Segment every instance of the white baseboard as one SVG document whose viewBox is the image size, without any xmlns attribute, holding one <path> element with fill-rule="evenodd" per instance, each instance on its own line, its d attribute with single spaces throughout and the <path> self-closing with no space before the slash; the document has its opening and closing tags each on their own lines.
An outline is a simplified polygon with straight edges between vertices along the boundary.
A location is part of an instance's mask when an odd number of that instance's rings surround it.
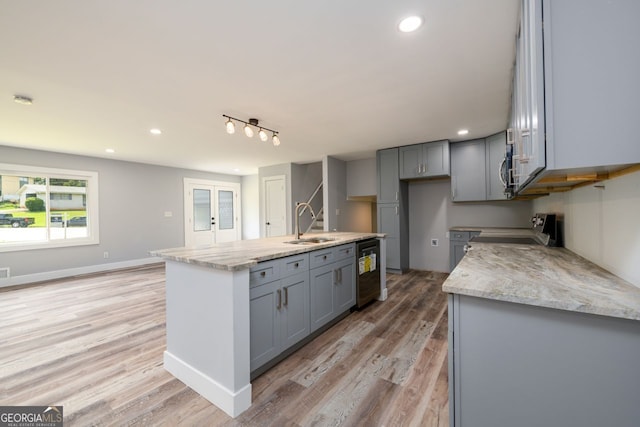
<svg viewBox="0 0 640 427">
<path fill-rule="evenodd" d="M 164 355 L 164 368 L 174 376 L 185 384 L 232 417 L 236 417 L 250 407 L 251 403 L 251 391 L 252 387 L 250 383 L 243 387 L 238 392 L 233 392 L 220 384 L 208 376 L 169 352 L 165 350 Z"/>
<path fill-rule="evenodd" d="M 150 264 L 162 262 L 161 258 L 153 257 L 146 258 L 112 263 L 94 265 L 67 269 L 9 277 L 4 279 L 0 279 L 0 288 L 33 283 L 73 276 L 96 273 L 106 271 L 134 267 Z"/>
</svg>

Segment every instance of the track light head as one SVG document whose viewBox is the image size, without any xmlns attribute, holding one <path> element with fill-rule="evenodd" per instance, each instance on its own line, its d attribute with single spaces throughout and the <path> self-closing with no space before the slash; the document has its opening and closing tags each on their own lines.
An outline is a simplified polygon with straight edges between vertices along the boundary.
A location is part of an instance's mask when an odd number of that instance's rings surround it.
<svg viewBox="0 0 640 427">
<path fill-rule="evenodd" d="M 225 124 L 226 126 L 226 130 L 228 134 L 234 134 L 235 132 L 235 124 L 230 120 L 232 119 L 228 118 Z"/>
<path fill-rule="evenodd" d="M 268 136 L 266 132 L 261 128 L 260 129 L 258 133 L 259 137 L 261 141 L 265 142 L 268 140 Z"/>
<path fill-rule="evenodd" d="M 245 124 L 244 128 L 244 132 L 247 137 L 253 137 L 254 133 L 253 129 L 248 125 L 250 124 Z"/>
<path fill-rule="evenodd" d="M 280 141 L 278 136 L 277 133 L 274 133 L 272 139 L 273 144 L 274 146 L 278 146 L 280 145 Z"/>
</svg>

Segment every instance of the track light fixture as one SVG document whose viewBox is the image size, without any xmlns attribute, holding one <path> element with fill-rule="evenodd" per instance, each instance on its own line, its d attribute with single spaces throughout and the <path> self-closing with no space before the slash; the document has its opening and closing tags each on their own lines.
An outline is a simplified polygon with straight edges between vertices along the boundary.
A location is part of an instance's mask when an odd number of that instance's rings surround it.
<svg viewBox="0 0 640 427">
<path fill-rule="evenodd" d="M 259 120 L 255 118 L 251 118 L 247 121 L 243 120 L 223 114 L 222 116 L 227 119 L 225 123 L 227 133 L 231 134 L 235 133 L 235 125 L 234 121 L 236 121 L 244 124 L 243 131 L 247 137 L 253 137 L 254 133 L 254 127 L 259 129 L 258 134 L 261 141 L 266 142 L 269 138 L 266 131 L 272 132 L 272 142 L 274 146 L 280 146 L 280 140 L 278 136 L 279 131 L 260 126 L 259 125 Z"/>
</svg>

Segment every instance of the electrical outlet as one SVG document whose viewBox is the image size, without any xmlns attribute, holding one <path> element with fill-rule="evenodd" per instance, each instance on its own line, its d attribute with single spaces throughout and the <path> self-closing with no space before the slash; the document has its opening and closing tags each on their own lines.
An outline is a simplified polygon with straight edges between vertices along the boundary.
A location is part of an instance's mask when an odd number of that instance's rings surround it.
<svg viewBox="0 0 640 427">
<path fill-rule="evenodd" d="M 109 257 L 109 252 L 107 251 L 106 250 L 103 254 L 103 258 L 106 259 L 110 258 Z"/>
<path fill-rule="evenodd" d="M 165 217 L 169 218 L 173 216 L 172 212 L 170 211 L 165 211 L 164 213 L 164 217 Z"/>
<path fill-rule="evenodd" d="M 431 239 L 431 246 L 436 247 L 438 246 L 438 239 Z"/>
</svg>

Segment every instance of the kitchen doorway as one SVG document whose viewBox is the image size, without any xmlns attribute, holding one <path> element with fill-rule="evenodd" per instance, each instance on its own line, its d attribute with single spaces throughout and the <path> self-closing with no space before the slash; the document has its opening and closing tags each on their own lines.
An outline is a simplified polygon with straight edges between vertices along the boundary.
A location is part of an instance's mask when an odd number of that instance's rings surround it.
<svg viewBox="0 0 640 427">
<path fill-rule="evenodd" d="M 224 242 L 241 240 L 240 197 L 240 184 L 184 178 L 184 187 L 185 246 L 204 246 Z"/>
</svg>

